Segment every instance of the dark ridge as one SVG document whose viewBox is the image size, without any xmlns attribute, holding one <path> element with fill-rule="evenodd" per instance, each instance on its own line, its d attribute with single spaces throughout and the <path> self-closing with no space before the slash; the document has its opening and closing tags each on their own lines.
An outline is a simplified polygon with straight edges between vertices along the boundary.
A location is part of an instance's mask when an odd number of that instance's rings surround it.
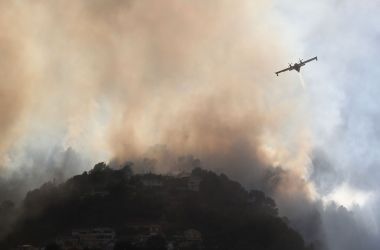
<svg viewBox="0 0 380 250">
<path fill-rule="evenodd" d="M 48 249 L 223 249 L 227 250 L 236 249 L 304 250 L 313 249 L 311 245 L 306 247 L 302 237 L 295 231 L 289 227 L 286 218 L 279 218 L 275 201 L 258 190 L 247 191 L 237 182 L 230 180 L 227 176 L 198 168 L 193 169 L 191 173 L 184 173 L 174 176 L 151 174 L 132 174 L 130 164 L 116 170 L 100 162 L 90 171 L 73 177 L 60 185 L 50 182 L 46 183 L 39 188 L 28 192 L 20 207 L 16 207 L 9 201 L 2 203 L 0 209 L 0 236 L 4 236 L 0 243 L 0 249 L 17 249 L 24 244 L 25 249 L 34 249 L 26 247 L 36 246 Z M 91 245 L 91 239 L 85 238 L 85 234 L 96 235 L 99 239 L 96 244 Z"/>
</svg>

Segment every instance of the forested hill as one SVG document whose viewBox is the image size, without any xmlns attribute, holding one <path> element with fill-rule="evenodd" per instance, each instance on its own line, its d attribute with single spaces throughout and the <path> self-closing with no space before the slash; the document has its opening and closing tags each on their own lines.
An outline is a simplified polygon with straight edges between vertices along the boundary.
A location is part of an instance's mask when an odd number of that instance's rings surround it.
<svg viewBox="0 0 380 250">
<path fill-rule="evenodd" d="M 117 170 L 112 169 L 103 163 L 99 163 L 90 171 L 73 177 L 62 184 L 46 183 L 38 189 L 28 192 L 21 205 L 17 208 L 10 202 L 3 202 L 0 208 L 0 228 L 3 238 L 0 244 L 0 249 L 12 249 L 17 246 L 27 244 L 38 246 L 49 245 L 51 249 L 60 249 L 59 244 L 54 243 L 63 235 L 69 235 L 75 228 L 112 228 L 116 234 L 114 249 L 171 249 L 217 249 L 245 249 L 296 250 L 307 249 L 301 236 L 287 225 L 286 220 L 279 217 L 275 202 L 260 191 L 255 190 L 247 191 L 238 183 L 231 180 L 224 174 L 219 175 L 196 167 L 191 173 L 174 176 L 168 176 L 152 174 L 133 174 L 129 165 Z M 137 231 L 131 232 L 130 227 L 137 228 L 136 225 L 155 225 L 159 229 L 154 236 L 155 244 L 149 244 L 150 237 L 145 242 L 137 244 L 133 239 L 144 238 Z M 199 235 L 198 243 L 193 245 L 178 243 L 180 233 L 190 229 Z"/>
</svg>

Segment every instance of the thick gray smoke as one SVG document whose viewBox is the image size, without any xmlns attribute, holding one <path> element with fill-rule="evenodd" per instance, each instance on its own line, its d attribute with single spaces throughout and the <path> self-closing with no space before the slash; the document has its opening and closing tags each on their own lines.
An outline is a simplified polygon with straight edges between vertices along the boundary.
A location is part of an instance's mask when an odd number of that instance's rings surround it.
<svg viewBox="0 0 380 250">
<path fill-rule="evenodd" d="M 27 191 L 32 188 L 38 187 L 43 183 L 50 181 L 57 183 L 60 183 L 68 178 L 89 167 L 89 162 L 84 159 L 71 149 L 69 148 L 65 150 L 61 148 L 55 147 L 49 152 L 47 151 L 43 152 L 31 150 L 25 152 L 28 158 L 17 166 L 19 167 L 7 175 L 1 176 L 0 181 L 0 196 L 1 198 L 0 203 L 5 200 L 10 200 L 14 202 L 17 202 L 24 198 Z"/>
<path fill-rule="evenodd" d="M 183 2 L 164 0 L 159 2 L 143 1 L 94 1 L 70 2 L 65 1 L 29 3 L 3 3 L 4 14 L 1 21 L 4 28 L 2 44 L 7 52 L 6 62 L 15 70 L 4 70 L 4 75 L 2 93 L 20 97 L 21 101 L 10 101 L 1 120 L 3 139 L 1 143 L 2 175 L 11 176 L 30 162 L 38 152 L 50 152 L 52 147 L 71 148 L 85 159 L 99 160 L 114 159 L 120 162 L 141 157 L 152 145 L 161 144 L 166 145 L 169 151 L 176 156 L 191 154 L 202 159 L 204 165 L 214 169 L 227 169 L 233 176 L 244 176 L 245 169 L 258 169 L 280 165 L 301 180 L 307 173 L 308 152 L 311 148 L 306 102 L 301 90 L 292 80 L 282 82 L 280 88 L 272 73 L 273 63 L 284 63 L 289 50 L 281 40 L 283 34 L 274 14 L 272 4 L 267 1 L 240 1 L 236 3 L 221 1 L 216 5 L 206 1 Z M 161 163 L 160 171 L 166 172 L 170 170 L 170 166 Z M 311 187 L 305 186 L 302 190 L 309 197 Z M 6 26 L 13 22 L 17 28 Z M 42 167 L 35 164 L 31 169 Z"/>
</svg>

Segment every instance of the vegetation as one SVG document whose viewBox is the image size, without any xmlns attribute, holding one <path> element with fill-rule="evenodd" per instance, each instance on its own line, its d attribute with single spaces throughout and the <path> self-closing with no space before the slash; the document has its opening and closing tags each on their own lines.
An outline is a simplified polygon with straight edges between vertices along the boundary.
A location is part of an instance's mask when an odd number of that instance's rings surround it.
<svg viewBox="0 0 380 250">
<path fill-rule="evenodd" d="M 178 177 L 149 174 L 143 175 L 133 175 L 129 164 L 118 170 L 113 170 L 103 163 L 99 163 L 90 171 L 73 177 L 62 184 L 46 183 L 38 189 L 28 192 L 20 207 L 16 209 L 10 202 L 3 204 L 0 208 L 0 217 L 12 212 L 20 214 L 13 224 L 13 231 L 0 242 L 0 249 L 7 249 L 22 244 L 45 245 L 52 241 L 58 236 L 69 232 L 74 228 L 113 227 L 118 235 L 126 234 L 126 225 L 137 221 L 158 224 L 162 225 L 165 235 L 172 235 L 176 232 L 192 228 L 202 233 L 203 244 L 205 249 L 264 249 L 272 250 L 281 249 L 289 249 L 296 250 L 307 249 L 301 236 L 287 225 L 286 221 L 279 217 L 275 202 L 261 191 L 255 190 L 247 191 L 238 183 L 231 180 L 224 174 L 219 175 L 196 167 L 192 172 L 190 176 L 200 178 L 199 191 L 192 191 L 187 188 L 187 179 Z M 115 249 L 133 249 L 129 242 L 115 244 Z M 168 238 L 151 238 L 149 244 L 158 246 Z M 159 185 L 144 185 L 144 179 L 155 179 Z"/>
</svg>

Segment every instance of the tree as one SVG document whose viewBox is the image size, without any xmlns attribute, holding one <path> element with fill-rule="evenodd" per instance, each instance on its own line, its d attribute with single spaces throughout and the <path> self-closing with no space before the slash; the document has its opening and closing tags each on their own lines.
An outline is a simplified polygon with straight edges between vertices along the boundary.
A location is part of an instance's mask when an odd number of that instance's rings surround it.
<svg viewBox="0 0 380 250">
<path fill-rule="evenodd" d="M 90 170 L 90 174 L 93 173 L 98 173 L 102 172 L 108 168 L 106 164 L 103 162 L 99 162 L 101 163 L 98 163 L 94 166 L 92 170 Z"/>
</svg>

